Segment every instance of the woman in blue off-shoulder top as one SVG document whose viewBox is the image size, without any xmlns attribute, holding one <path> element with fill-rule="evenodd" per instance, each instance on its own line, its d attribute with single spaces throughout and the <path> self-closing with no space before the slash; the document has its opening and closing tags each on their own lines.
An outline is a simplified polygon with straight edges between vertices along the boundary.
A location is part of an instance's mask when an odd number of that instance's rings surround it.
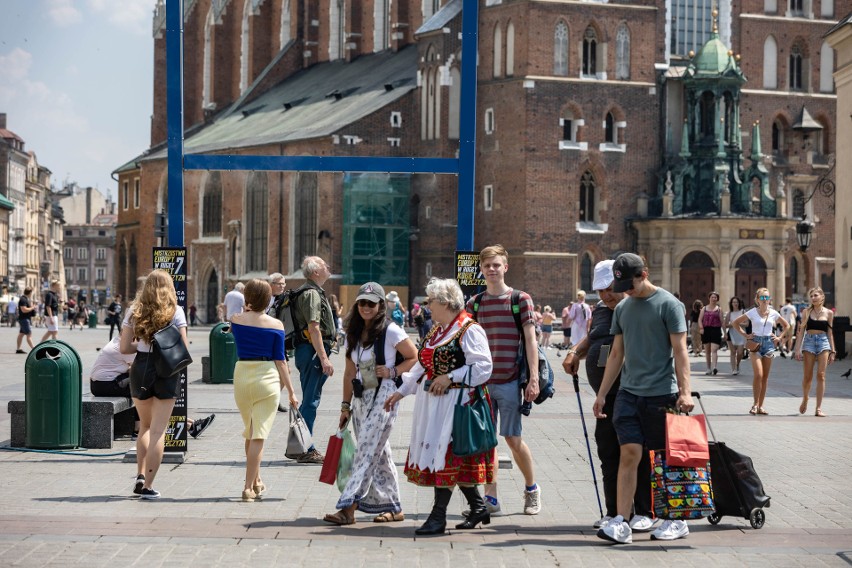
<svg viewBox="0 0 852 568">
<path fill-rule="evenodd" d="M 271 288 L 265 280 L 253 279 L 244 288 L 245 311 L 231 317 L 231 326 L 239 359 L 234 370 L 234 397 L 245 426 L 246 478 L 241 500 L 250 502 L 260 497 L 266 488 L 261 479 L 259 470 L 262 459 L 264 442 L 271 430 L 278 408 L 281 390 L 286 388 L 289 394 L 289 401 L 292 406 L 298 405 L 285 357 L 283 324 L 279 320 L 264 313 L 271 297 Z"/>
</svg>

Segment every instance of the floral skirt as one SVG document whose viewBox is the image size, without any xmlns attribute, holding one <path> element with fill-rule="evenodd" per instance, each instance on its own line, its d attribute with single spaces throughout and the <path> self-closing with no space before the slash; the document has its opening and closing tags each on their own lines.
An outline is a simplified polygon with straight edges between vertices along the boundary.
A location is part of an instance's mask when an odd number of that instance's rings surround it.
<svg viewBox="0 0 852 568">
<path fill-rule="evenodd" d="M 406 461 L 404 472 L 409 482 L 413 483 L 419 486 L 434 487 L 445 487 L 450 488 L 456 485 L 477 485 L 494 482 L 495 457 L 496 448 L 486 452 L 463 457 L 457 456 L 452 453 L 452 444 L 450 444 L 446 453 L 444 469 L 438 471 L 422 470 Z"/>
</svg>

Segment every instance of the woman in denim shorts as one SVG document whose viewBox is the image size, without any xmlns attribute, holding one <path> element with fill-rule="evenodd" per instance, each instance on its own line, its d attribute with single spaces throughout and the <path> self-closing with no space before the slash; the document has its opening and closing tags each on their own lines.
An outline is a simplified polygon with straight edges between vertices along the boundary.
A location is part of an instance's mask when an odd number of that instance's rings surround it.
<svg viewBox="0 0 852 568">
<path fill-rule="evenodd" d="M 820 417 L 827 416 L 820 410 L 825 390 L 825 374 L 827 366 L 835 360 L 835 349 L 833 336 L 830 332 L 832 328 L 834 313 L 824 307 L 825 294 L 820 287 L 810 288 L 808 295 L 811 303 L 804 311 L 795 348 L 795 358 L 800 361 L 804 358 L 803 377 L 803 398 L 799 410 L 803 415 L 807 410 L 810 387 L 813 377 L 814 364 L 817 363 L 816 409 L 815 416 Z"/>
<path fill-rule="evenodd" d="M 753 390 L 754 402 L 748 414 L 755 415 L 768 415 L 763 406 L 766 394 L 769 374 L 771 369 L 773 359 L 776 355 L 778 345 L 790 330 L 789 323 L 774 309 L 770 307 L 771 296 L 767 288 L 759 288 L 756 293 L 755 300 L 756 306 L 734 320 L 732 326 L 734 330 L 748 339 L 759 343 L 759 348 L 750 359 L 752 363 L 753 373 Z M 747 321 L 751 321 L 753 334 L 746 334 L 742 326 Z M 778 324 L 783 330 L 780 336 L 775 334 L 775 329 Z"/>
</svg>

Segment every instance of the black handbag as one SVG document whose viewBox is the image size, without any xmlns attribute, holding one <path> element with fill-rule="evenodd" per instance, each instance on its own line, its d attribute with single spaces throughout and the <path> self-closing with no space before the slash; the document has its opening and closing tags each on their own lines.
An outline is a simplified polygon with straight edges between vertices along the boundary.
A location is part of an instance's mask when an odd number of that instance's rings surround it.
<svg viewBox="0 0 852 568">
<path fill-rule="evenodd" d="M 461 403 L 463 391 L 466 389 L 464 380 L 454 409 L 452 439 L 452 453 L 462 457 L 483 453 L 493 449 L 497 444 L 496 430 L 492 418 L 490 405 L 486 399 L 481 385 L 474 388 L 469 404 L 465 405 Z M 470 378 L 470 368 L 469 366 L 466 379 Z"/>
<path fill-rule="evenodd" d="M 163 377 L 170 377 L 180 372 L 193 362 L 177 326 L 172 324 L 153 334 L 152 342 L 152 352 L 157 375 Z"/>
</svg>

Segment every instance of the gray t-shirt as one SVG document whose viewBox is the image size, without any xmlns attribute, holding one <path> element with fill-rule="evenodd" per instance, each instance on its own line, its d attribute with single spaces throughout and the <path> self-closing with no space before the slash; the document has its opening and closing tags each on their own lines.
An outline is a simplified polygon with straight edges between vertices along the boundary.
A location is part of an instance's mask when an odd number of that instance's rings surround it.
<svg viewBox="0 0 852 568">
<path fill-rule="evenodd" d="M 653 294 L 646 298 L 627 297 L 616 306 L 611 331 L 612 335 L 622 335 L 624 344 L 624 365 L 621 376 L 621 389 L 638 396 L 662 396 L 678 392 L 670 334 L 687 332 L 681 303 L 670 292 L 658 287 Z"/>
</svg>

